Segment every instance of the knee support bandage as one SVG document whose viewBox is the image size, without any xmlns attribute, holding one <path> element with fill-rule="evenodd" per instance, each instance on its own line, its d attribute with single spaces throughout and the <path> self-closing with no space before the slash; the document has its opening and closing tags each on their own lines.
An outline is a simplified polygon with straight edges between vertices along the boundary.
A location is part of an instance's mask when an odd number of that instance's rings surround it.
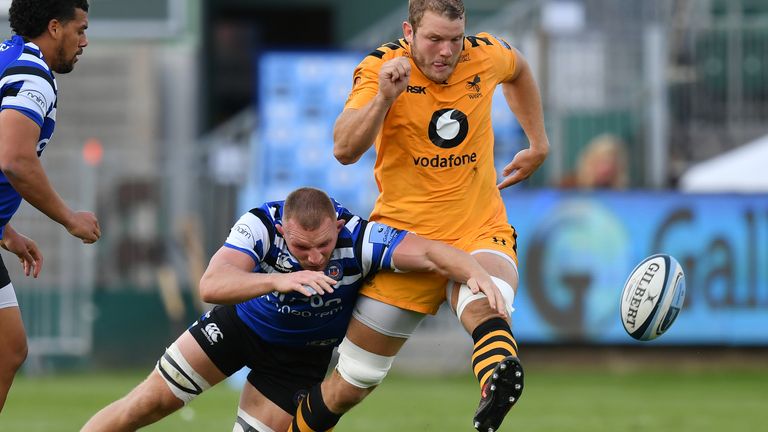
<svg viewBox="0 0 768 432">
<path fill-rule="evenodd" d="M 201 393 L 211 387 L 209 383 L 192 368 L 183 356 L 174 342 L 157 363 L 156 369 L 164 379 L 174 395 L 187 404 Z"/>
<path fill-rule="evenodd" d="M 465 284 L 461 284 L 459 288 L 458 297 L 456 308 L 456 315 L 460 318 L 466 306 L 473 301 L 481 299 L 486 299 L 487 297 L 484 293 L 480 292 L 473 294 L 469 287 Z M 513 304 L 514 302 L 515 292 L 509 283 L 495 276 L 491 276 L 491 278 L 503 295 L 507 309 L 507 312 L 510 316 L 514 309 Z M 455 283 L 450 280 L 447 290 L 447 298 L 451 299 Z"/>
<path fill-rule="evenodd" d="M 352 343 L 349 339 L 345 338 L 338 348 L 339 357 L 336 369 L 347 382 L 359 388 L 369 388 L 377 385 L 381 383 L 387 374 L 394 360 L 395 356 L 382 356 L 369 352 Z"/>
<path fill-rule="evenodd" d="M 233 432 L 275 432 L 274 430 L 264 424 L 263 423 L 240 408 L 238 408 L 238 413 L 236 422 L 233 428 Z"/>
</svg>

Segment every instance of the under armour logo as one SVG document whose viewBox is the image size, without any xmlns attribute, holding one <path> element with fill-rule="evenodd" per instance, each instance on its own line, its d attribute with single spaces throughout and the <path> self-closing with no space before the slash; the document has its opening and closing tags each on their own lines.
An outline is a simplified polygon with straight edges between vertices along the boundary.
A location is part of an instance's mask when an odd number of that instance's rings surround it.
<svg viewBox="0 0 768 432">
<path fill-rule="evenodd" d="M 501 243 L 502 246 L 506 246 L 506 240 L 502 238 L 503 239 L 498 239 L 497 237 L 493 237 L 492 240 L 495 244 L 497 244 Z"/>
<path fill-rule="evenodd" d="M 211 323 L 203 327 L 211 343 L 217 342 L 219 338 L 223 339 L 223 334 L 215 323 Z"/>
</svg>

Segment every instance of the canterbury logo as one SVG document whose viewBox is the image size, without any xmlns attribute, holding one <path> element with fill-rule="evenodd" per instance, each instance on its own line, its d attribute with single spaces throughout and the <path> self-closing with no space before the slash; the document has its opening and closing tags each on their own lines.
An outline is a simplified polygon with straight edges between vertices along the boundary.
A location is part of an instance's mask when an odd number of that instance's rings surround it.
<svg viewBox="0 0 768 432">
<path fill-rule="evenodd" d="M 213 343 L 217 342 L 219 338 L 223 339 L 223 334 L 215 323 L 210 323 L 204 327 L 204 329 L 211 341 Z"/>
</svg>

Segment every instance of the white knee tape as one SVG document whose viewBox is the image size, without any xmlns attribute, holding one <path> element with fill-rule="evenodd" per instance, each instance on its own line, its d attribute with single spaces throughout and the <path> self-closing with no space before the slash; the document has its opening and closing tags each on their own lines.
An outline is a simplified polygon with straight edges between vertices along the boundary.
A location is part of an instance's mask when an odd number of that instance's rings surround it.
<svg viewBox="0 0 768 432">
<path fill-rule="evenodd" d="M 169 387 L 173 394 L 186 404 L 188 403 L 201 393 L 211 387 L 209 383 L 192 368 L 181 353 L 175 343 L 173 343 L 157 363 L 156 368 Z"/>
<path fill-rule="evenodd" d="M 233 428 L 233 432 L 275 432 L 274 430 L 264 424 L 263 423 L 240 408 L 238 408 L 238 413 L 237 420 Z"/>
<path fill-rule="evenodd" d="M 466 306 L 473 301 L 481 299 L 486 299 L 487 297 L 484 293 L 480 292 L 473 294 L 469 287 L 465 284 L 461 284 L 459 288 L 458 297 L 456 308 L 456 315 L 460 318 Z M 513 305 L 515 294 L 515 292 L 509 283 L 495 276 L 491 276 L 491 278 L 504 297 L 507 310 L 507 312 L 510 316 L 514 309 Z M 452 291 L 454 288 L 455 282 L 449 282 L 447 295 L 449 299 L 452 298 Z"/>
<path fill-rule="evenodd" d="M 338 363 L 336 368 L 345 381 L 359 388 L 369 388 L 377 385 L 381 383 L 387 374 L 394 360 L 394 356 L 383 356 L 368 352 L 353 343 L 345 337 L 338 349 L 339 356 Z"/>
</svg>

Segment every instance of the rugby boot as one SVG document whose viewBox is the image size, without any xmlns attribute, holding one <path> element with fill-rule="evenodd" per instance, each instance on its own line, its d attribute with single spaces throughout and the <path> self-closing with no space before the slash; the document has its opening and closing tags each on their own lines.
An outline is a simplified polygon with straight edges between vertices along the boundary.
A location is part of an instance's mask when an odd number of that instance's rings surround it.
<svg viewBox="0 0 768 432">
<path fill-rule="evenodd" d="M 509 410 L 518 400 L 522 394 L 524 382 L 523 369 L 518 358 L 514 356 L 506 356 L 495 368 L 483 387 L 481 394 L 481 399 L 473 420 L 474 428 L 481 432 L 493 432 L 497 431 Z"/>
</svg>

